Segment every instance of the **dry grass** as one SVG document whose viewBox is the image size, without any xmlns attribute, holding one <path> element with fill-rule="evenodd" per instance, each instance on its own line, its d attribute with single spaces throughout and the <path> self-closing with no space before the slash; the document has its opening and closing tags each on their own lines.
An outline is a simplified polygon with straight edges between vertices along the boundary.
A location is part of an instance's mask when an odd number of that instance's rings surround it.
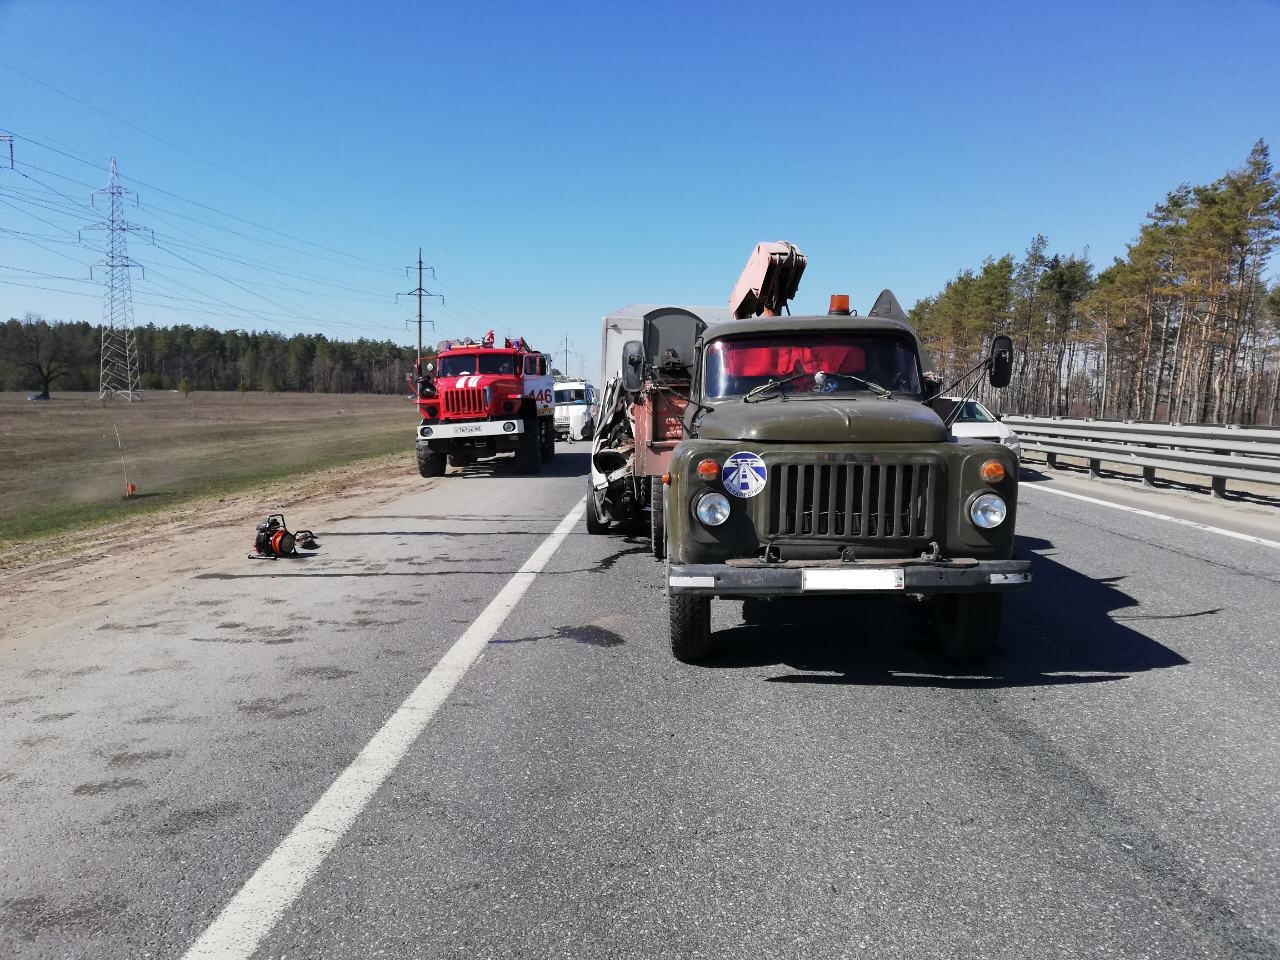
<svg viewBox="0 0 1280 960">
<path fill-rule="evenodd" d="M 411 465 L 416 408 L 401 396 L 194 392 L 185 398 L 175 393 L 149 392 L 142 403 L 100 402 L 90 394 L 56 394 L 50 402 L 29 402 L 23 394 L 0 394 L 0 542 L 23 541 L 112 521 L 367 458 L 402 452 L 405 466 Z M 126 499 L 124 469 L 138 494 Z M 116 439 L 117 428 L 124 451 L 123 467 Z"/>
</svg>

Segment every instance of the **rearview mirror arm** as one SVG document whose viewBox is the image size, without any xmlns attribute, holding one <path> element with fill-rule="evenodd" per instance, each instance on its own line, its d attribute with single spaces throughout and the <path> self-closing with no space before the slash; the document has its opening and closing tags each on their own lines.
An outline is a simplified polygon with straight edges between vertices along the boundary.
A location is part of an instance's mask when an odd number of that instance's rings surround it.
<svg viewBox="0 0 1280 960">
<path fill-rule="evenodd" d="M 969 401 L 974 394 L 981 380 L 975 379 L 963 396 L 944 420 L 944 425 L 950 430 L 951 427 L 958 418 L 963 408 L 965 403 Z M 989 361 L 985 361 L 981 366 L 987 366 Z"/>
</svg>

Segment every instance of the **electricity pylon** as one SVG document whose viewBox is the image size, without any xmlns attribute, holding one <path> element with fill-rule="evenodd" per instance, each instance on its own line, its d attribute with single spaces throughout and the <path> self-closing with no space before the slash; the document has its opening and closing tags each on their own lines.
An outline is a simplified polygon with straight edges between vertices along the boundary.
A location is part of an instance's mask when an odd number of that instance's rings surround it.
<svg viewBox="0 0 1280 960">
<path fill-rule="evenodd" d="M 83 229 L 107 231 L 106 258 L 93 265 L 106 268 L 106 286 L 101 337 L 100 380 L 99 398 L 120 397 L 129 401 L 142 399 L 137 353 L 134 335 L 130 269 L 141 266 L 127 257 L 126 237 L 129 232 L 140 232 L 142 228 L 125 220 L 123 212 L 125 196 L 134 193 L 120 185 L 115 157 L 111 158 L 108 188 L 93 192 L 92 199 L 96 208 L 98 195 L 108 195 L 108 218 Z"/>
</svg>

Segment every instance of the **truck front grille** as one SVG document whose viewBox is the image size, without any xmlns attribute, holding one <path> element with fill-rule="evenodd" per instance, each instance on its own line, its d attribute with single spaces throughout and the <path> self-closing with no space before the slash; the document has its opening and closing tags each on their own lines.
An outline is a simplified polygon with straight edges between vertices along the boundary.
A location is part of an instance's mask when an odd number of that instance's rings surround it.
<svg viewBox="0 0 1280 960">
<path fill-rule="evenodd" d="M 924 539 L 933 538 L 933 518 L 941 467 L 935 463 L 772 464 L 768 465 L 768 496 L 764 526 L 767 537 L 818 537 L 876 539 Z"/>
<path fill-rule="evenodd" d="M 483 393 L 483 388 L 453 388 L 444 392 L 444 408 L 446 415 L 473 414 L 480 414 L 486 412 Z"/>
</svg>

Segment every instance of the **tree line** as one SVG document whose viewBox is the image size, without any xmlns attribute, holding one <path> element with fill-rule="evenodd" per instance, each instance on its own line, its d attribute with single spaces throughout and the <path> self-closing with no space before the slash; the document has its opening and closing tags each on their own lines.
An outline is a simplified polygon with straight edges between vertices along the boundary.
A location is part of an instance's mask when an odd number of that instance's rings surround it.
<svg viewBox="0 0 1280 960">
<path fill-rule="evenodd" d="M 404 390 L 417 350 L 387 341 L 361 339 L 350 342 L 329 339 L 319 334 L 284 335 L 233 330 L 222 332 L 207 327 L 150 325 L 134 328 L 142 390 L 243 390 L 395 394 Z M 0 326 L 0 390 L 98 390 L 101 327 L 84 322 L 51 322 L 29 313 Z"/>
<path fill-rule="evenodd" d="M 934 366 L 947 384 L 980 362 L 995 334 L 1006 333 L 1014 338 L 1016 353 L 1014 382 L 994 403 L 1005 412 L 1175 422 L 1274 424 L 1280 421 L 1280 283 L 1267 281 L 1268 260 L 1280 239 L 1280 182 L 1272 168 L 1266 143 L 1257 141 L 1243 166 L 1204 186 L 1180 185 L 1155 206 L 1124 256 L 1097 273 L 1085 254 L 1051 254 L 1044 236 L 1035 237 L 1022 257 L 988 258 L 979 268 L 963 270 L 936 295 L 920 300 L 909 315 L 930 350 Z"/>
</svg>

